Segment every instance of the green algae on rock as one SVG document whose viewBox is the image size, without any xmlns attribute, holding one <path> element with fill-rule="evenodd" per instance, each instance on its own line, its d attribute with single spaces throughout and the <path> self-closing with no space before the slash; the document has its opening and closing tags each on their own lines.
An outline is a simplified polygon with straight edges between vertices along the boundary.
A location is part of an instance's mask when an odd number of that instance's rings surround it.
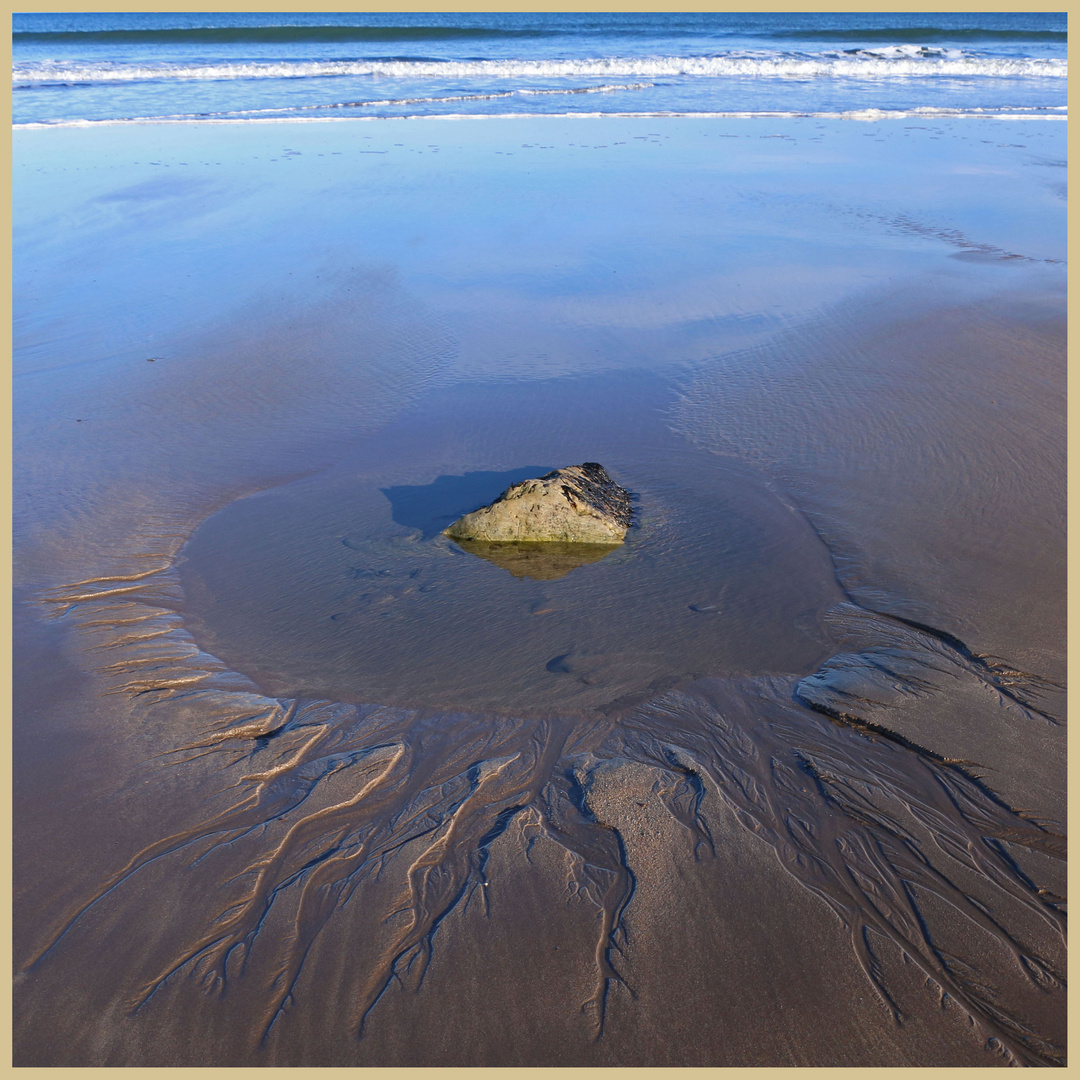
<svg viewBox="0 0 1080 1080">
<path fill-rule="evenodd" d="M 601 464 L 586 461 L 581 465 L 555 470 L 540 478 L 527 480 L 511 486 L 491 504 L 465 515 L 445 530 L 443 534 L 454 540 L 553 542 L 581 544 L 621 544 L 631 521 L 632 512 L 629 493 L 612 480 Z"/>
</svg>

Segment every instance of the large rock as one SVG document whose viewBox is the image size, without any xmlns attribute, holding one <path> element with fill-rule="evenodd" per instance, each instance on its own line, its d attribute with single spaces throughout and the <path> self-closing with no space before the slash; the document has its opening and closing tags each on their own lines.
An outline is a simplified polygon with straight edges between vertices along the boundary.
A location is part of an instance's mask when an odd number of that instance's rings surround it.
<svg viewBox="0 0 1080 1080">
<path fill-rule="evenodd" d="M 497 542 L 526 541 L 595 544 L 621 544 L 631 521 L 631 506 L 629 493 L 612 481 L 604 468 L 594 461 L 556 470 L 544 476 L 512 485 L 490 505 L 464 516 L 443 532 L 452 539 Z"/>
</svg>

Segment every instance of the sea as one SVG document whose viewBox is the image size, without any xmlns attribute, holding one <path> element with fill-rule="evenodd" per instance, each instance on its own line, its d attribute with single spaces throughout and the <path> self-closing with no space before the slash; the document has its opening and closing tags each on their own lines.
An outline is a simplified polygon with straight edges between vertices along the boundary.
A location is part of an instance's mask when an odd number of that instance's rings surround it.
<svg viewBox="0 0 1080 1080">
<path fill-rule="evenodd" d="M 68 13 L 13 14 L 13 119 L 16 127 L 161 122 L 321 121 L 361 117 L 556 115 L 811 115 L 863 119 L 916 114 L 1063 118 L 1066 110 L 1067 18 L 1065 12 L 947 13 L 190 13 Z"/>
</svg>

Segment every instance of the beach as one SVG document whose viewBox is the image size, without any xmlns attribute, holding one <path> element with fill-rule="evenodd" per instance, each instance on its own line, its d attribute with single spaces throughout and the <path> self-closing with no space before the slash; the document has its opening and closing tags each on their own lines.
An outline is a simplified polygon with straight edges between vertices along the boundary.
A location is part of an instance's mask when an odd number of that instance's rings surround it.
<svg viewBox="0 0 1080 1080">
<path fill-rule="evenodd" d="M 1036 116 L 624 116 L 585 114 L 34 126 L 15 131 L 15 1065 L 39 1067 L 596 1066 L 990 1066 L 1064 1063 L 1065 123 Z M 634 525 L 615 551 L 542 553 L 510 564 L 451 542 L 440 531 L 520 479 L 596 460 L 633 496 Z"/>
</svg>

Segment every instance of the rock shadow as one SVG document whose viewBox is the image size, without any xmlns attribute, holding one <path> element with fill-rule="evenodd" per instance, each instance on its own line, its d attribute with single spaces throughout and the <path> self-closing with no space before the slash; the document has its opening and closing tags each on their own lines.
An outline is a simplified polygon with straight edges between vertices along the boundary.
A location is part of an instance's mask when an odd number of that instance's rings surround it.
<svg viewBox="0 0 1080 1080">
<path fill-rule="evenodd" d="M 428 485 L 400 485 L 380 489 L 391 503 L 393 521 L 399 525 L 422 530 L 424 540 L 433 538 L 460 517 L 491 503 L 511 485 L 550 473 L 555 466 L 527 466 L 503 472 L 471 472 L 460 476 L 442 475 Z"/>
</svg>

